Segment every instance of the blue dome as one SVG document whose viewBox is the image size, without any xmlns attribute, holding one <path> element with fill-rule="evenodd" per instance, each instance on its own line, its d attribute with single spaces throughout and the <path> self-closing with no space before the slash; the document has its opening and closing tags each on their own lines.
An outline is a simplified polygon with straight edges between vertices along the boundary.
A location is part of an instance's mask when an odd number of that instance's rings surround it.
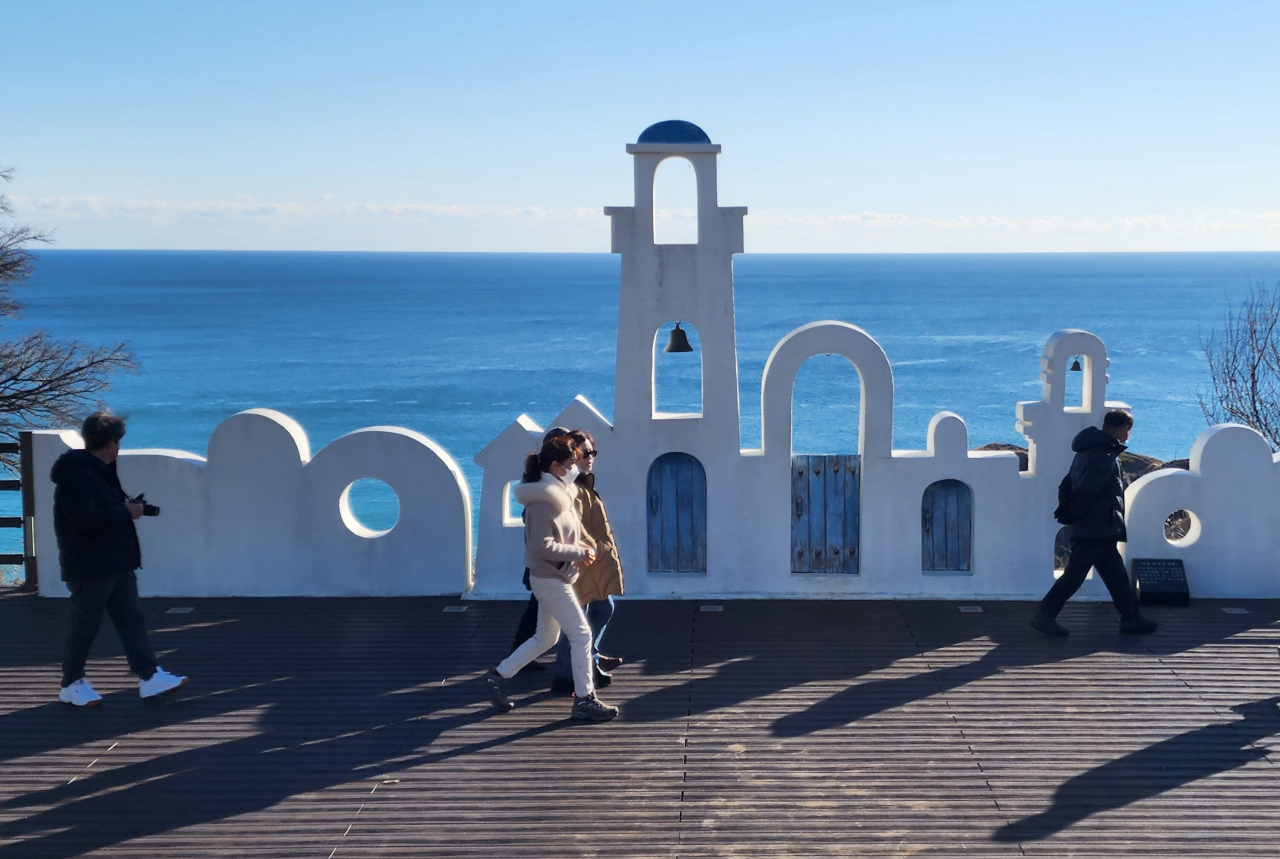
<svg viewBox="0 0 1280 859">
<path fill-rule="evenodd" d="M 644 130 L 639 137 L 637 142 L 641 144 L 655 143 L 676 144 L 711 144 L 711 140 L 703 130 L 690 122 L 679 120 L 668 120 L 653 124 Z"/>
</svg>

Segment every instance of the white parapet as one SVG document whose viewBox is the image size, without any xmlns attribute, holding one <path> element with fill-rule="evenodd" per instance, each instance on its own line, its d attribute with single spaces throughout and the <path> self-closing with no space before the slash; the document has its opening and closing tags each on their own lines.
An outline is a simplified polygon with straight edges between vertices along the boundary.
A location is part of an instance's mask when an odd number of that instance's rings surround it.
<svg viewBox="0 0 1280 859">
<path fill-rule="evenodd" d="M 142 595 L 205 596 L 376 596 L 458 594 L 471 584 L 470 500 L 460 468 L 442 448 L 418 433 L 395 427 L 372 427 L 345 435 L 312 456 L 303 428 L 285 414 L 253 409 L 233 416 L 218 426 L 209 441 L 207 458 L 178 451 L 152 450 L 123 451 L 117 463 L 121 483 L 130 494 L 142 493 L 163 512 L 137 521 L 143 564 L 138 583 Z M 37 432 L 34 437 L 35 527 L 42 596 L 63 596 L 53 522 L 53 485 L 47 476 L 56 457 L 84 444 L 76 432 Z M 382 533 L 360 525 L 347 506 L 347 490 L 359 479 L 381 480 L 396 492 L 400 510 L 396 526 Z"/>
</svg>

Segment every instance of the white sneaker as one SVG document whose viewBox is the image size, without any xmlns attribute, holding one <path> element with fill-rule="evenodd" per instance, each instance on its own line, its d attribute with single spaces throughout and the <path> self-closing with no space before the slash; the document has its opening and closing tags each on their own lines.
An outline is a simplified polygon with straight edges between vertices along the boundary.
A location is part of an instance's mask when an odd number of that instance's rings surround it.
<svg viewBox="0 0 1280 859">
<path fill-rule="evenodd" d="M 141 698 L 148 699 L 177 689 L 185 685 L 189 680 L 184 676 L 176 676 L 169 673 L 157 666 L 156 671 L 151 678 L 139 681 L 139 692 Z"/>
<path fill-rule="evenodd" d="M 59 701 L 78 707 L 90 707 L 100 705 L 103 699 L 92 687 L 86 678 L 82 678 L 61 689 L 59 695 Z"/>
</svg>

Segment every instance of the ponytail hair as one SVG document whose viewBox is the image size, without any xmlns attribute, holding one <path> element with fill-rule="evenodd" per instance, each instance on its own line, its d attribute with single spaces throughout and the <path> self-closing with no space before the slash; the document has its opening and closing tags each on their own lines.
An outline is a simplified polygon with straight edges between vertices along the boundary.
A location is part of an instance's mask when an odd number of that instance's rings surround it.
<svg viewBox="0 0 1280 859">
<path fill-rule="evenodd" d="M 527 483 L 538 482 L 549 469 L 552 463 L 561 463 L 577 456 L 576 448 L 572 440 L 566 436 L 558 436 L 546 440 L 538 452 L 528 454 L 525 459 L 524 471 L 520 482 Z"/>
</svg>

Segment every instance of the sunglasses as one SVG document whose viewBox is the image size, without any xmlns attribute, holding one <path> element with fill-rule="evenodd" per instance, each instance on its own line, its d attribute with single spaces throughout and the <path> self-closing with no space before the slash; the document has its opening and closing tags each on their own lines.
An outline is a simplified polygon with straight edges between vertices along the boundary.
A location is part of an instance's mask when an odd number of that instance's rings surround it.
<svg viewBox="0 0 1280 859">
<path fill-rule="evenodd" d="M 590 450 L 588 451 L 584 451 L 582 455 L 585 458 L 593 458 L 597 456 L 598 452 L 594 450 Z"/>
</svg>

